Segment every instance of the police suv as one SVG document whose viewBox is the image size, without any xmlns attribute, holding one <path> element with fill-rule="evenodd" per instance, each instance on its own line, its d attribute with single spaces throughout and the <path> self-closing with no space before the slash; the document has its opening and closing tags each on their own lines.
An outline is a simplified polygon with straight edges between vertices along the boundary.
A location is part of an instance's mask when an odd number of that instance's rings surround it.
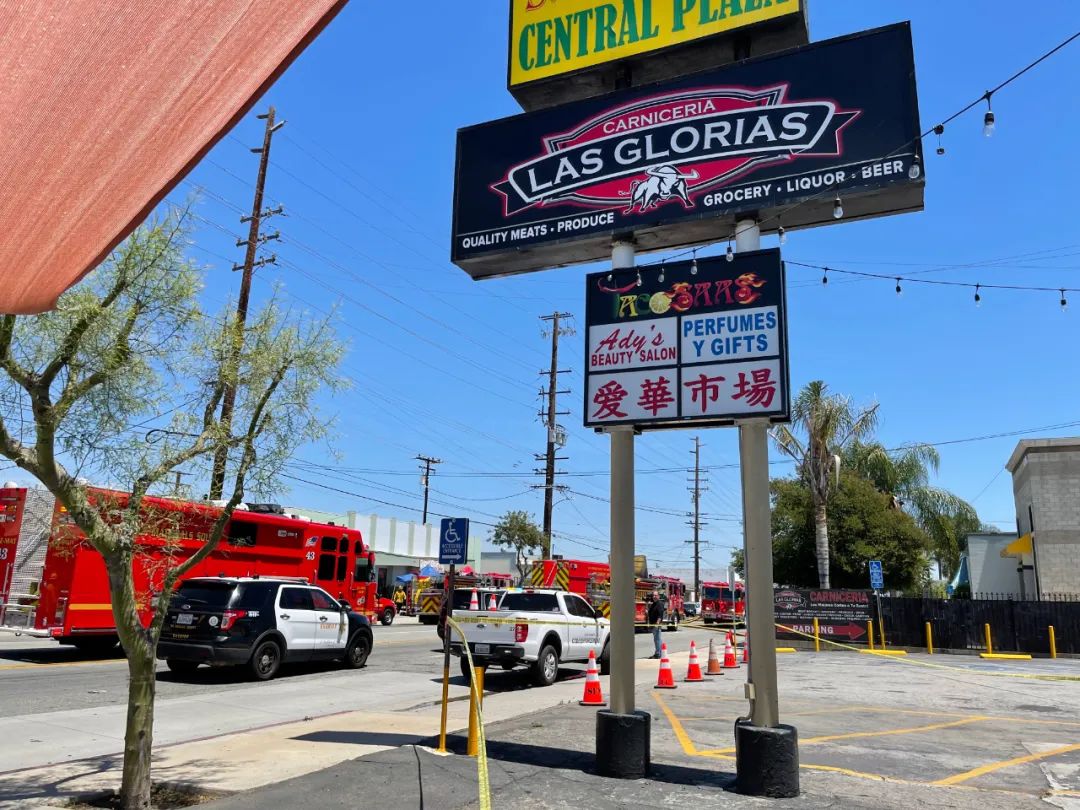
<svg viewBox="0 0 1080 810">
<path fill-rule="evenodd" d="M 193 672 L 200 664 L 246 666 L 257 680 L 272 679 L 282 663 L 338 659 L 348 668 L 363 668 L 373 646 L 373 635 L 368 619 L 331 597 L 327 592 L 299 578 L 201 577 L 183 581 L 172 598 L 164 623 L 156 655 L 175 673 Z"/>
</svg>

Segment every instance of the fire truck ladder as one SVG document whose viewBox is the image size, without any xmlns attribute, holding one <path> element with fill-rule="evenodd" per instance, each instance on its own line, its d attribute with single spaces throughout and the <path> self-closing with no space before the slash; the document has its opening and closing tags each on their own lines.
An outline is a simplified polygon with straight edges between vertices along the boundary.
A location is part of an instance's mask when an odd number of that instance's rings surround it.
<svg viewBox="0 0 1080 810">
<path fill-rule="evenodd" d="M 50 538 L 54 500 L 50 493 L 31 489 L 28 493 L 23 516 L 23 521 L 15 551 L 15 560 L 12 569 L 7 601 L 0 603 L 0 630 L 20 633 L 33 630 L 35 622 L 39 588 Z"/>
</svg>

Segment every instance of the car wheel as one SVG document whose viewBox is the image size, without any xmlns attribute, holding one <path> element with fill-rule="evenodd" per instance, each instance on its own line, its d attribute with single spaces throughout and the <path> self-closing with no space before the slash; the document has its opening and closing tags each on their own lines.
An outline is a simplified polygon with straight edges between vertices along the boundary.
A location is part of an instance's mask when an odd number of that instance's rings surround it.
<svg viewBox="0 0 1080 810">
<path fill-rule="evenodd" d="M 601 675 L 610 675 L 610 645 L 606 643 L 599 658 L 599 671 Z"/>
<path fill-rule="evenodd" d="M 356 669 L 364 667 L 371 651 L 371 643 L 364 633 L 357 632 L 347 647 L 343 661 L 346 667 Z"/>
<path fill-rule="evenodd" d="M 274 641 L 266 641 L 257 646 L 250 662 L 250 667 L 253 675 L 257 680 L 268 681 L 276 675 L 281 663 L 282 653 L 279 644 Z"/>
<path fill-rule="evenodd" d="M 380 621 L 383 626 L 388 626 L 392 624 L 394 620 L 395 614 L 394 610 L 388 607 L 381 613 Z"/>
<path fill-rule="evenodd" d="M 169 670 L 178 674 L 190 674 L 196 671 L 199 666 L 199 662 L 173 659 L 167 659 L 166 664 Z"/>
<path fill-rule="evenodd" d="M 549 686 L 554 683 L 557 677 L 559 665 L 559 654 L 552 645 L 548 644 L 542 647 L 537 660 L 533 666 L 533 681 L 538 686 Z"/>
<path fill-rule="evenodd" d="M 471 684 L 473 672 L 470 667 L 468 659 L 465 655 L 461 655 L 459 659 L 460 665 L 460 670 L 467 684 Z M 481 667 L 486 670 L 486 665 L 480 664 Z"/>
</svg>

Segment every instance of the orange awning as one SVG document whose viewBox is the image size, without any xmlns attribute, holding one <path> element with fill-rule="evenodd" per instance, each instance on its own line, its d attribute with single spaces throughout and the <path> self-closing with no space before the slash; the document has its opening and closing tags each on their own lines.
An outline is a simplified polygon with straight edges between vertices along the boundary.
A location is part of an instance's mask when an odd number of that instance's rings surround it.
<svg viewBox="0 0 1080 810">
<path fill-rule="evenodd" d="M 1020 537 L 1001 550 L 1000 557 L 1019 556 L 1026 554 L 1030 556 L 1033 552 L 1033 541 L 1032 534 L 1028 533 Z"/>
<path fill-rule="evenodd" d="M 100 262 L 237 121 L 348 0 L 171 0 L 62 0 L 16 0 L 0 8 L 0 204 L 0 313 L 37 313 L 53 307 L 58 296 Z"/>
</svg>

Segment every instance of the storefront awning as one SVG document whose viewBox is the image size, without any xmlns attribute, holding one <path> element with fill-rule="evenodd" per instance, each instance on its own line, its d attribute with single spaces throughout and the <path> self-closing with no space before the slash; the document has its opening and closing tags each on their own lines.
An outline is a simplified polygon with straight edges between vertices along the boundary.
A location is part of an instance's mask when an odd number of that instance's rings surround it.
<svg viewBox="0 0 1080 810">
<path fill-rule="evenodd" d="M 0 3 L 0 123 L 0 314 L 38 313 L 52 308 L 61 293 L 101 262 L 156 206 L 221 137 L 227 133 L 348 0 L 281 0 L 271 3 L 230 0 L 70 0 Z"/>
<path fill-rule="evenodd" d="M 1000 555 L 1002 557 L 1029 555 L 1033 554 L 1033 536 L 1030 532 L 1017 539 L 1001 550 Z"/>
</svg>

